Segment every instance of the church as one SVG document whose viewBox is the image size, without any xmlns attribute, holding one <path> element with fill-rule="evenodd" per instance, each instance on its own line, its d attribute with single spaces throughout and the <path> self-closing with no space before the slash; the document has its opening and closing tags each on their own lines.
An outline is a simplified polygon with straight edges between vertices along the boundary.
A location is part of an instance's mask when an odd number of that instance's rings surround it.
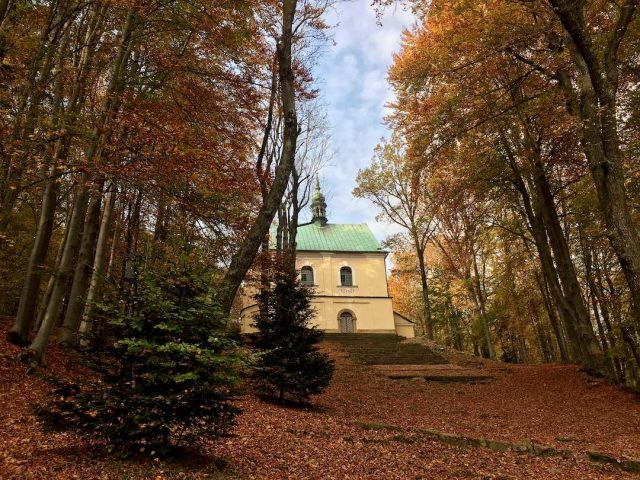
<svg viewBox="0 0 640 480">
<path fill-rule="evenodd" d="M 318 328 L 328 333 L 391 333 L 410 338 L 415 337 L 414 322 L 394 312 L 388 288 L 385 262 L 388 252 L 382 249 L 372 232 L 366 224 L 329 224 L 326 214 L 326 202 L 318 181 L 312 199 L 313 221 L 299 226 L 297 232 L 296 266 L 302 283 L 314 289 L 312 304 L 316 311 L 315 322 Z M 241 331 L 247 333 L 254 331 L 252 324 L 258 308 L 251 296 L 247 295 L 242 297 Z"/>
</svg>

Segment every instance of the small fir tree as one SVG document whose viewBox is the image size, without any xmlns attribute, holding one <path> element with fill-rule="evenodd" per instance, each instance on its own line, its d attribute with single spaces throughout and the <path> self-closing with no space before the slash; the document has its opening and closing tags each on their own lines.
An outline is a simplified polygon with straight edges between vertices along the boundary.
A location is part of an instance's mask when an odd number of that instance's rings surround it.
<svg viewBox="0 0 640 480">
<path fill-rule="evenodd" d="M 282 402 L 288 393 L 298 401 L 305 401 L 312 395 L 320 393 L 329 385 L 334 369 L 334 362 L 325 354 L 319 351 L 316 345 L 322 340 L 323 333 L 309 323 L 315 316 L 315 312 L 311 305 L 311 291 L 289 275 L 279 273 L 271 287 L 258 294 L 256 298 L 260 306 L 260 313 L 256 314 L 254 324 L 258 332 L 254 335 L 253 344 L 260 352 L 252 377 L 259 388 L 268 393 L 276 393 Z"/>
<path fill-rule="evenodd" d="M 113 304 L 102 308 L 95 325 L 103 325 L 97 330 L 84 357 L 94 374 L 81 385 L 65 385 L 57 390 L 55 400 L 37 412 L 46 429 L 61 431 L 71 430 L 105 439 L 111 449 L 124 453 L 141 452 L 158 455 L 166 454 L 170 448 L 190 445 L 201 436 L 219 436 L 227 433 L 239 411 L 231 403 L 241 371 L 242 357 L 238 348 L 225 331 L 225 317 L 220 308 L 207 300 L 206 282 L 184 271 L 171 271 L 156 279 L 144 278 L 128 306 Z"/>
</svg>

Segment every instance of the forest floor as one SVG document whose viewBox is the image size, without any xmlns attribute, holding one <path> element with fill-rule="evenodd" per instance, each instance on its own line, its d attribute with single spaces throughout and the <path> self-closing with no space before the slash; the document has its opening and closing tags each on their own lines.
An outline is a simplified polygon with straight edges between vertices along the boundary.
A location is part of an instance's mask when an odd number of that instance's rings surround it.
<svg viewBox="0 0 640 480">
<path fill-rule="evenodd" d="M 421 379 L 393 380 L 375 368 L 353 364 L 338 344 L 328 343 L 324 346 L 336 360 L 336 373 L 329 391 L 315 398 L 313 408 L 288 408 L 248 395 L 237 400 L 244 411 L 232 437 L 202 444 L 200 449 L 178 460 L 124 460 L 108 454 L 103 446 L 83 440 L 72 434 L 42 434 L 31 412 L 33 405 L 44 400 L 50 387 L 37 376 L 28 376 L 17 359 L 18 349 L 4 342 L 4 321 L 0 343 L 0 479 L 338 479 L 583 479 L 638 478 L 640 474 L 627 472 L 615 465 L 593 462 L 586 453 L 594 450 L 621 459 L 640 459 L 640 399 L 613 386 L 590 378 L 571 366 L 507 366 L 493 362 L 478 362 L 465 355 L 441 352 L 451 363 L 481 369 L 494 379 L 483 382 L 427 382 Z M 450 444 L 435 437 L 435 431 L 472 439 L 486 439 L 525 445 L 535 444 L 555 448 L 545 456 Z M 50 370 L 59 375 L 73 375 L 78 370 L 72 359 L 53 347 L 48 355 Z"/>
</svg>

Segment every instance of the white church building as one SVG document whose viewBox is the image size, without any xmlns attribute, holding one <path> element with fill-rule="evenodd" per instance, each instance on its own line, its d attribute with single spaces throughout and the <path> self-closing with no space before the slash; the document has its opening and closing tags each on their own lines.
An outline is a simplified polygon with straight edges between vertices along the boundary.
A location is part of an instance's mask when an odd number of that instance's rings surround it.
<svg viewBox="0 0 640 480">
<path fill-rule="evenodd" d="M 328 333 L 391 333 L 410 338 L 415 336 L 414 322 L 394 312 L 388 288 L 385 262 L 388 252 L 382 249 L 369 227 L 365 224 L 333 224 L 328 222 L 326 215 L 326 202 L 318 182 L 312 198 L 313 219 L 309 224 L 299 225 L 297 233 L 296 266 L 300 273 L 301 282 L 313 288 L 312 304 L 317 313 L 315 320 L 318 328 Z M 241 313 L 241 331 L 247 333 L 254 330 L 252 326 L 254 316 L 259 310 L 252 296 L 244 295 Z"/>
</svg>

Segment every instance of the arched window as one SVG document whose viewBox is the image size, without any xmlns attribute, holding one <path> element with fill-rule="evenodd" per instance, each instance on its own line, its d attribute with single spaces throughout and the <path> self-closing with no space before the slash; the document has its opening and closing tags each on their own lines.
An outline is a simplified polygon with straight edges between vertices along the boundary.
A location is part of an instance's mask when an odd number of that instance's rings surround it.
<svg viewBox="0 0 640 480">
<path fill-rule="evenodd" d="M 347 287 L 353 286 L 353 276 L 352 269 L 349 267 L 342 267 L 340 270 L 340 276 L 341 286 L 349 286 Z"/>
<path fill-rule="evenodd" d="M 309 286 L 313 286 L 314 284 L 314 273 L 312 267 L 308 266 L 304 266 L 301 270 L 301 283 L 304 285 Z"/>
</svg>

